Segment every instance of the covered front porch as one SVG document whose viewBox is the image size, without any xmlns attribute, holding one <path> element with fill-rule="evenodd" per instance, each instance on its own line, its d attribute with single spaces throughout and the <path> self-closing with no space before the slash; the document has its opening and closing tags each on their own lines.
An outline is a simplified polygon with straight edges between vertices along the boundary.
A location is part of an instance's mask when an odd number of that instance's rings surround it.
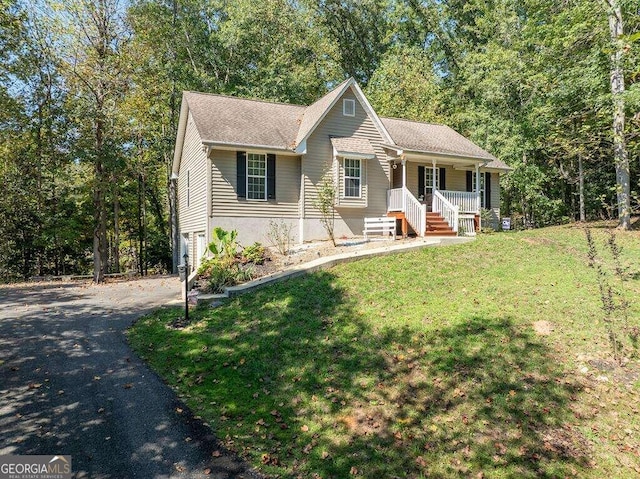
<svg viewBox="0 0 640 479">
<path fill-rule="evenodd" d="M 423 155 L 404 155 L 391 161 L 392 169 L 391 187 L 387 193 L 387 211 L 389 216 L 394 216 L 402 221 L 403 235 L 407 236 L 410 228 L 419 236 L 443 236 L 474 235 L 480 226 L 481 196 L 484 190 L 480 168 L 484 161 L 455 158 L 437 158 L 433 156 L 427 157 Z"/>
</svg>

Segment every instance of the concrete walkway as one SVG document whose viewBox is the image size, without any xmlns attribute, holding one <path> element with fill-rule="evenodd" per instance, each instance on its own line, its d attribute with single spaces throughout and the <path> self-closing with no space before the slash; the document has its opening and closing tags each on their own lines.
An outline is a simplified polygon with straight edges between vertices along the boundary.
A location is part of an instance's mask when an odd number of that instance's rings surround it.
<svg viewBox="0 0 640 479">
<path fill-rule="evenodd" d="M 220 447 L 208 428 L 192 417 L 160 379 L 133 355 L 126 342 L 125 329 L 138 317 L 171 301 L 179 302 L 180 284 L 176 278 L 156 278 L 98 286 L 77 283 L 31 284 L 0 288 L 0 454 L 72 454 L 74 477 L 83 478 L 259 478 L 248 466 Z"/>
</svg>

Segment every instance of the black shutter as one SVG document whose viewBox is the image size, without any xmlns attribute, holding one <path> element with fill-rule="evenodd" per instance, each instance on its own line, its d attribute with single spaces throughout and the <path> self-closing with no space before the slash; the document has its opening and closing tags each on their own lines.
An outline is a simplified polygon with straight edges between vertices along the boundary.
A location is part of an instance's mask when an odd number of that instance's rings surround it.
<svg viewBox="0 0 640 479">
<path fill-rule="evenodd" d="M 446 173 L 445 168 L 439 168 L 439 189 L 442 190 L 446 190 Z"/>
<path fill-rule="evenodd" d="M 239 198 L 246 198 L 246 152 L 242 151 L 237 151 L 237 186 L 236 184 L 237 196 Z"/>
<path fill-rule="evenodd" d="M 418 166 L 418 197 L 422 195 L 425 195 L 425 167 L 423 166 Z"/>
<path fill-rule="evenodd" d="M 466 191 L 468 192 L 472 192 L 474 187 L 473 182 L 473 175 L 472 171 L 466 171 Z"/>
<path fill-rule="evenodd" d="M 485 174 L 485 208 L 489 209 L 490 207 L 491 209 L 491 173 L 487 172 Z"/>
<path fill-rule="evenodd" d="M 276 199 L 276 154 L 267 154 L 267 199 Z"/>
</svg>

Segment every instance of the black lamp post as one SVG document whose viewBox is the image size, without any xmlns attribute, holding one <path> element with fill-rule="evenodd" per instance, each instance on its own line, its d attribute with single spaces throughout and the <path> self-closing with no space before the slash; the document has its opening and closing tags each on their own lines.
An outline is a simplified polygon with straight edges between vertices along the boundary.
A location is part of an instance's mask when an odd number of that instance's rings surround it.
<svg viewBox="0 0 640 479">
<path fill-rule="evenodd" d="M 187 252 L 183 255 L 185 271 L 185 323 L 188 323 L 189 319 L 188 314 L 189 316 L 189 304 L 188 291 L 189 287 L 188 283 L 189 273 L 189 266 L 188 261 L 189 257 Z"/>
</svg>

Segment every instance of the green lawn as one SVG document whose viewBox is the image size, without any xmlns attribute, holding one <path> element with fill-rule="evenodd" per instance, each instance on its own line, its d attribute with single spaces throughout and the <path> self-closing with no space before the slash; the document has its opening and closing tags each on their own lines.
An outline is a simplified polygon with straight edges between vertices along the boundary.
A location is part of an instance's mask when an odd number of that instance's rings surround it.
<svg viewBox="0 0 640 479">
<path fill-rule="evenodd" d="M 269 476 L 295 478 L 483 477 L 487 478 L 568 477 L 632 477 L 640 473 L 640 368 L 635 358 L 623 368 L 612 362 L 594 270 L 588 267 L 584 234 L 578 227 L 559 227 L 526 232 L 514 232 L 480 236 L 473 243 L 364 260 L 272 286 L 213 308 L 200 308 L 193 312 L 194 322 L 184 330 L 170 327 L 181 311 L 169 308 L 139 321 L 130 331 L 131 344 L 212 428 L 228 449 L 237 452 Z M 629 266 L 623 285 L 632 323 L 640 324 L 640 233 L 618 233 L 624 264 Z M 608 237 L 602 227 L 593 231 L 600 244 Z"/>
</svg>

